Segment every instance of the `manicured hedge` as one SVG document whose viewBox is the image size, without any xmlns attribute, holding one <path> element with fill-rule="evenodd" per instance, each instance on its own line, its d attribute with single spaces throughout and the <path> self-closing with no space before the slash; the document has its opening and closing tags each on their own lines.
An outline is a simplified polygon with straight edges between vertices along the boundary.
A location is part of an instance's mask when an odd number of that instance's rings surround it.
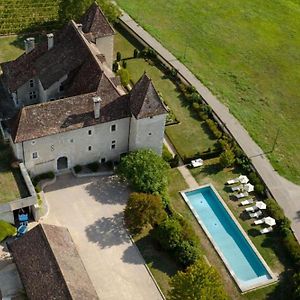
<svg viewBox="0 0 300 300">
<path fill-rule="evenodd" d="M 52 171 L 48 172 L 38 175 L 35 177 L 34 178 L 32 181 L 34 186 L 38 186 L 36 185 L 40 182 L 39 181 L 47 179 L 53 179 L 55 176 L 54 172 L 50 172 Z"/>
</svg>

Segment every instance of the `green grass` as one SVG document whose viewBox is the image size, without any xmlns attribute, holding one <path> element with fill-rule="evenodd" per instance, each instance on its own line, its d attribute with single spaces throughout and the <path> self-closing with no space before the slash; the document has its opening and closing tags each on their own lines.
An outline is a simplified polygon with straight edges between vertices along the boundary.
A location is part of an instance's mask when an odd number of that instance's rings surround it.
<svg viewBox="0 0 300 300">
<path fill-rule="evenodd" d="M 119 51 L 122 55 L 123 58 L 131 58 L 127 60 L 127 68 L 130 74 L 132 81 L 135 82 L 140 78 L 145 71 L 151 78 L 157 90 L 161 94 L 163 99 L 173 112 L 180 123 L 175 125 L 167 126 L 166 133 L 181 156 L 192 156 L 196 153 L 205 151 L 209 148 L 213 149 L 217 141 L 210 135 L 205 123 L 199 121 L 185 104 L 182 99 L 173 82 L 167 78 L 163 72 L 154 65 L 140 58 L 136 59 L 132 59 L 134 47 L 138 47 L 126 34 L 126 38 L 119 33 L 117 33 L 115 37 L 115 53 Z"/>
<path fill-rule="evenodd" d="M 25 51 L 16 46 L 14 46 L 14 42 L 16 41 L 17 37 L 18 36 L 11 36 L 7 37 L 0 37 L 0 63 L 15 59 L 16 58 L 24 52 Z"/>
<path fill-rule="evenodd" d="M 0 221 L 0 242 L 4 240 L 7 237 L 12 236 L 16 234 L 16 228 L 10 224 L 5 222 L 1 220 Z"/>
<path fill-rule="evenodd" d="M 18 169 L 12 171 L 10 167 L 11 158 L 11 154 L 9 146 L 3 144 L 0 140 L 0 204 L 4 203 L 24 197 L 28 196 L 28 192 L 24 183 L 21 175 Z"/>
<path fill-rule="evenodd" d="M 201 0 L 197 1 L 187 0 L 166 1 L 160 0 L 155 2 L 135 0 L 118 0 L 117 2 L 135 19 L 191 69 L 196 76 L 216 94 L 220 100 L 224 102 L 245 127 L 256 142 L 261 146 L 264 151 L 270 151 L 278 128 L 280 129 L 278 141 L 275 150 L 270 156 L 273 165 L 282 175 L 296 183 L 300 184 L 300 137 L 299 133 L 300 121 L 299 89 L 300 73 L 300 33 L 299 2 L 294 2 L 287 0 L 263 1 L 257 0 L 227 0 L 215 1 Z"/>
</svg>

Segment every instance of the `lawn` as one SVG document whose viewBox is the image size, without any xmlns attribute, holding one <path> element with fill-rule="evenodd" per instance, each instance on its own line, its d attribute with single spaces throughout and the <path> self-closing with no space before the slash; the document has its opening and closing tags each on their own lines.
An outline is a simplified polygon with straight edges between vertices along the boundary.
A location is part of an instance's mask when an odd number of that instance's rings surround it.
<svg viewBox="0 0 300 300">
<path fill-rule="evenodd" d="M 132 81 L 135 82 L 140 78 L 145 71 L 151 78 L 157 90 L 175 115 L 180 123 L 175 125 L 167 126 L 166 133 L 181 156 L 192 156 L 199 152 L 204 152 L 209 148 L 214 149 L 216 142 L 209 133 L 209 131 L 205 123 L 201 122 L 194 116 L 192 111 L 187 107 L 172 81 L 168 79 L 162 71 L 150 62 L 146 62 L 143 58 L 132 59 L 133 53 L 135 47 L 139 47 L 127 34 L 126 38 L 118 32 L 115 37 L 115 53 L 119 51 L 122 55 L 123 58 L 127 58 L 127 68 L 130 74 Z"/>
<path fill-rule="evenodd" d="M 28 192 L 21 175 L 19 169 L 11 170 L 10 166 L 11 158 L 11 154 L 9 146 L 4 144 L 0 140 L 0 205 L 7 202 L 24 197 L 28 196 Z"/>
<path fill-rule="evenodd" d="M 25 51 L 16 46 L 14 46 L 14 42 L 16 41 L 17 37 L 18 36 L 11 36 L 7 37 L 0 37 L 0 63 L 15 59 L 16 58 L 24 52 Z"/>
<path fill-rule="evenodd" d="M 256 142 L 267 152 L 271 150 L 278 128 L 279 135 L 275 150 L 269 156 L 274 167 L 282 175 L 296 183 L 300 184 L 300 119 L 299 91 L 300 71 L 300 20 L 299 16 L 300 8 L 299 1 L 281 0 L 271 1 L 249 0 L 227 0 L 215 1 L 201 0 L 197 1 L 185 0 L 169 1 L 157 0 L 154 6 L 151 1 L 130 0 L 117 0 L 118 4 L 123 8 L 176 56 L 187 65 L 200 80 L 211 89 L 214 94 L 229 107 L 231 111 L 245 127 Z"/>
</svg>

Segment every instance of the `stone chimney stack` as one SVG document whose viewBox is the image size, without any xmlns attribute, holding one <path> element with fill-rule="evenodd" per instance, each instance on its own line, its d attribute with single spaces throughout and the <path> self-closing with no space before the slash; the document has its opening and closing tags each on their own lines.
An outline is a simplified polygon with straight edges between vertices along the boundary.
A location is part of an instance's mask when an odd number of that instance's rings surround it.
<svg viewBox="0 0 300 300">
<path fill-rule="evenodd" d="M 94 97 L 93 96 L 94 111 L 94 115 L 95 119 L 99 119 L 100 117 L 100 110 L 101 98 L 98 96 Z"/>
<path fill-rule="evenodd" d="M 24 41 L 25 45 L 25 50 L 26 54 L 32 51 L 35 47 L 35 38 L 31 37 L 28 38 Z"/>
<path fill-rule="evenodd" d="M 48 35 L 47 33 L 48 45 L 48 50 L 52 49 L 54 45 L 54 37 L 53 33 L 49 33 Z"/>
</svg>

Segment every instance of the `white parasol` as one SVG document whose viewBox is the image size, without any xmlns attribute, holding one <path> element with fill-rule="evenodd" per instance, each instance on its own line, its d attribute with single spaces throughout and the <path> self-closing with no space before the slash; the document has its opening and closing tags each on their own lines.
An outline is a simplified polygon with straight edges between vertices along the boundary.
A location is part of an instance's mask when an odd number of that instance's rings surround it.
<svg viewBox="0 0 300 300">
<path fill-rule="evenodd" d="M 264 223 L 270 226 L 272 226 L 276 225 L 276 220 L 274 218 L 270 217 L 266 217 L 265 219 L 264 217 Z"/>
<path fill-rule="evenodd" d="M 262 210 L 266 209 L 267 206 L 266 205 L 263 201 L 257 201 L 255 205 L 256 207 Z"/>
<path fill-rule="evenodd" d="M 249 181 L 248 177 L 244 175 L 240 175 L 238 178 L 240 182 L 240 183 L 245 184 L 249 182 Z"/>
<path fill-rule="evenodd" d="M 252 184 L 248 183 L 244 185 L 244 190 L 248 192 L 253 192 L 254 190 L 254 186 Z"/>
</svg>

